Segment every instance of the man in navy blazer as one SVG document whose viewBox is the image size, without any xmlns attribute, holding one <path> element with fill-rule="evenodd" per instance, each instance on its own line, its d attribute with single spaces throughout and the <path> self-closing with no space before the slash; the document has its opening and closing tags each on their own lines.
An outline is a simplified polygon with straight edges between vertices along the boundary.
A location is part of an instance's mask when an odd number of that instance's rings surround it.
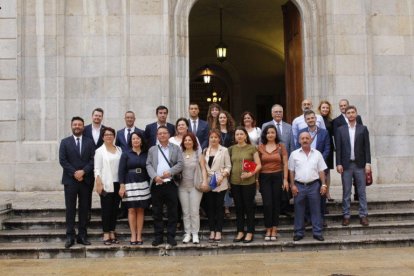
<svg viewBox="0 0 414 276">
<path fill-rule="evenodd" d="M 102 108 L 95 108 L 92 112 L 92 123 L 86 126 L 85 126 L 83 135 L 93 140 L 95 145 L 96 149 L 100 147 L 103 143 L 103 138 L 101 134 L 101 130 L 104 126 L 102 123 L 104 112 Z"/>
<path fill-rule="evenodd" d="M 190 124 L 189 131 L 193 132 L 197 137 L 199 141 L 201 148 L 204 149 L 208 147 L 208 143 L 209 127 L 207 122 L 200 119 L 199 118 L 199 107 L 197 103 L 190 103 L 189 108 L 189 113 L 190 117 L 189 120 L 188 120 Z"/>
<path fill-rule="evenodd" d="M 90 192 L 93 188 L 94 182 L 93 172 L 94 166 L 95 145 L 93 141 L 83 135 L 84 127 L 84 120 L 79 117 L 73 117 L 71 123 L 72 135 L 62 140 L 59 149 L 59 162 L 63 169 L 62 182 L 64 189 L 66 212 L 66 235 L 67 239 L 65 244 L 65 248 L 70 248 L 74 243 L 76 233 L 74 228 L 75 222 L 77 198 L 79 200 L 78 217 L 79 218 L 77 242 L 86 245 L 91 245 L 87 238 L 87 218 L 89 210 L 89 196 Z"/>
<path fill-rule="evenodd" d="M 121 148 L 123 152 L 129 149 L 128 142 L 132 133 L 139 133 L 143 135 L 144 131 L 134 126 L 135 120 L 135 113 L 132 111 L 127 111 L 125 114 L 124 118 L 126 126 L 122 129 L 117 131 L 116 140 L 115 144 Z"/>
<path fill-rule="evenodd" d="M 170 137 L 174 136 L 175 132 L 175 128 L 173 124 L 167 123 L 168 109 L 166 106 L 161 106 L 156 107 L 156 111 L 157 121 L 151 124 L 149 124 L 145 127 L 144 136 L 147 140 L 149 147 L 153 146 L 157 144 L 157 129 L 161 126 L 166 126 L 168 130 Z"/>
<path fill-rule="evenodd" d="M 354 177 L 359 196 L 359 214 L 361 226 L 369 226 L 368 217 L 366 191 L 366 173 L 371 173 L 371 159 L 369 133 L 367 127 L 357 123 L 356 121 L 357 115 L 357 110 L 355 106 L 348 106 L 346 109 L 346 114 L 349 124 L 339 127 L 335 136 L 336 152 L 336 160 L 337 170 L 341 175 L 343 190 L 343 200 L 342 204 L 343 210 L 343 218 L 342 225 L 347 227 L 350 223 L 350 205 L 351 199 L 352 177 Z"/>
</svg>

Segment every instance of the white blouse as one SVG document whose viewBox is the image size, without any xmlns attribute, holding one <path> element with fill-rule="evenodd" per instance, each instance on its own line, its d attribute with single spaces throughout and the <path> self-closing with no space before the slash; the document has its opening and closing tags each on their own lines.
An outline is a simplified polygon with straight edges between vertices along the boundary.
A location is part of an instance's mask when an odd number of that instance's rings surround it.
<svg viewBox="0 0 414 276">
<path fill-rule="evenodd" d="M 118 175 L 119 163 L 121 157 L 122 151 L 120 147 L 116 147 L 116 152 L 112 153 L 107 150 L 105 145 L 103 145 L 97 149 L 95 153 L 94 162 L 94 172 L 95 178 L 100 175 L 103 184 L 104 190 L 109 193 L 114 192 L 114 187 L 113 183 L 119 181 Z"/>
</svg>

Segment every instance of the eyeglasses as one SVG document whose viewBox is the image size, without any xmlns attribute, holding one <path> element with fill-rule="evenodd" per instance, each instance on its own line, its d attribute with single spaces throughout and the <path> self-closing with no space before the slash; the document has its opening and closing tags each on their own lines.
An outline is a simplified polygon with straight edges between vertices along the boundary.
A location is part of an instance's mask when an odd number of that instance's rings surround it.
<svg viewBox="0 0 414 276">
<path fill-rule="evenodd" d="M 113 136 L 115 135 L 111 133 L 109 134 L 105 134 L 102 136 L 106 137 Z"/>
</svg>

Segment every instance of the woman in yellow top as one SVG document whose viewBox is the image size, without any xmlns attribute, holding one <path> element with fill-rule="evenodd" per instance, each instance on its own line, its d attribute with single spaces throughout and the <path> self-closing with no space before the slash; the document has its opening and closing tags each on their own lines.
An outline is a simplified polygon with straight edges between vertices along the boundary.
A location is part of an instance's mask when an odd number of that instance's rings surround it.
<svg viewBox="0 0 414 276">
<path fill-rule="evenodd" d="M 253 241 L 254 230 L 255 226 L 255 208 L 254 199 L 256 192 L 256 179 L 255 175 L 260 171 L 261 167 L 260 159 L 256 147 L 251 144 L 247 131 L 244 127 L 237 127 L 235 133 L 235 138 L 236 144 L 230 147 L 229 151 L 232 164 L 232 168 L 230 176 L 231 188 L 232 193 L 236 209 L 237 234 L 233 241 L 234 242 L 240 242 L 249 243 Z M 243 160 L 250 161 L 254 161 L 256 164 L 256 168 L 251 172 L 242 170 Z M 245 225 L 247 226 L 246 233 L 245 232 Z"/>
</svg>

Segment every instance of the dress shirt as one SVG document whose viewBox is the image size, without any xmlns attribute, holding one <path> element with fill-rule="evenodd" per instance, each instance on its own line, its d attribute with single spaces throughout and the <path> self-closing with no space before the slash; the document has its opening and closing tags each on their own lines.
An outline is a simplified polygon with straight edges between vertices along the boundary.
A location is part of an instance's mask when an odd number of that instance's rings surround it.
<svg viewBox="0 0 414 276">
<path fill-rule="evenodd" d="M 129 138 L 128 135 L 128 129 L 130 129 L 130 130 L 129 134 L 131 135 L 135 130 L 135 126 L 134 126 L 130 128 L 129 127 L 125 127 L 124 131 L 125 141 L 127 141 L 127 144 L 129 140 L 127 139 Z"/>
<path fill-rule="evenodd" d="M 349 135 L 350 139 L 351 152 L 350 153 L 350 160 L 354 161 L 355 159 L 355 154 L 354 149 L 355 143 L 355 139 L 356 123 L 355 124 L 352 128 L 350 124 L 348 124 Z"/>
<path fill-rule="evenodd" d="M 82 149 L 82 135 L 78 137 L 74 135 L 73 136 L 75 140 L 75 145 L 77 142 L 77 138 L 79 138 L 79 142 L 80 146 L 79 144 L 80 152 L 81 154 Z"/>
<path fill-rule="evenodd" d="M 309 131 L 311 130 L 308 128 L 308 132 L 311 136 L 312 140 L 313 139 L 311 144 L 311 148 L 316 149 L 317 141 L 317 136 L 318 128 L 316 127 L 315 131 L 311 132 L 313 131 Z"/>
<path fill-rule="evenodd" d="M 95 128 L 93 124 L 92 125 L 92 133 L 93 139 L 95 143 L 95 145 L 98 144 L 99 139 L 100 135 L 101 129 L 102 126 L 100 124 L 99 128 Z"/>
<path fill-rule="evenodd" d="M 171 172 L 170 167 L 168 163 L 165 159 L 159 148 L 161 148 L 164 154 L 167 159 L 169 158 L 169 149 L 168 145 L 165 147 L 164 147 L 160 144 L 159 143 L 158 154 L 158 159 L 157 172 L 157 176 L 162 176 L 165 171 Z M 164 181 L 168 181 L 172 179 L 164 179 Z"/>
<path fill-rule="evenodd" d="M 278 130 L 278 123 L 279 125 L 280 135 L 284 134 L 283 133 L 283 121 L 281 120 L 280 122 L 276 122 L 274 119 L 273 122 L 277 130 Z"/>
<path fill-rule="evenodd" d="M 319 179 L 319 172 L 324 171 L 327 167 L 325 162 L 321 153 L 315 149 L 311 148 L 308 156 L 301 147 L 291 153 L 288 163 L 288 167 L 290 171 L 295 171 L 295 180 L 304 183 L 308 183 L 313 181 Z"/>
</svg>

